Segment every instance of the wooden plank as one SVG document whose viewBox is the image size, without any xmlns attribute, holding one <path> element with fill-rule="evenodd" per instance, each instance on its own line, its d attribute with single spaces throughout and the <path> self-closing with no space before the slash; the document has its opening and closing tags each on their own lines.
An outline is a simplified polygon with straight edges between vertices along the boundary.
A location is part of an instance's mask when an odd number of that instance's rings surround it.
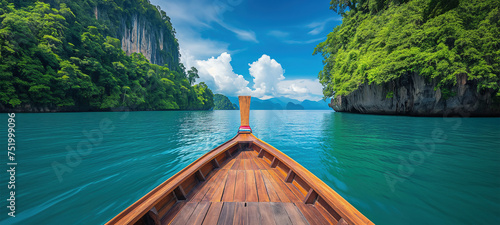
<svg viewBox="0 0 500 225">
<path fill-rule="evenodd" d="M 266 170 L 262 170 L 262 177 L 264 181 L 265 185 L 269 198 L 271 202 L 281 202 L 279 197 L 273 185 L 269 179 L 266 173 L 267 172 Z"/>
<path fill-rule="evenodd" d="M 316 208 L 321 215 L 331 224 L 336 224 L 340 221 L 338 221 L 321 205 L 318 201 L 315 205 Z"/>
<path fill-rule="evenodd" d="M 241 161 L 241 159 L 239 158 L 235 158 L 234 161 L 235 161 L 234 164 L 231 168 L 231 170 L 237 170 L 239 169 L 239 165 Z"/>
<path fill-rule="evenodd" d="M 327 220 L 321 215 L 313 205 L 301 203 L 294 203 L 311 225 L 319 225 L 328 224 Z"/>
<path fill-rule="evenodd" d="M 319 197 L 315 205 L 316 205 L 317 209 L 321 212 L 319 209 L 323 209 L 336 220 L 338 221 L 342 218 L 331 206 L 327 204 L 323 198 Z"/>
<path fill-rule="evenodd" d="M 305 207 L 309 208 L 310 211 L 309 212 L 315 216 L 320 223 L 323 224 L 328 224 L 328 222 L 325 217 L 322 216 L 322 215 L 317 209 L 314 205 L 305 204 Z"/>
<path fill-rule="evenodd" d="M 230 169 L 233 165 L 235 162 L 235 160 L 236 159 L 232 158 L 227 159 L 229 160 L 223 167 L 222 165 L 222 169 Z"/>
<path fill-rule="evenodd" d="M 348 225 L 348 223 L 342 218 L 338 221 L 337 225 Z"/>
<path fill-rule="evenodd" d="M 246 180 L 246 187 L 245 185 L 246 191 L 246 202 L 258 202 L 257 185 L 256 186 L 255 175 L 254 170 L 247 170 L 246 172 L 245 170 Z"/>
<path fill-rule="evenodd" d="M 292 203 L 283 203 L 283 205 L 293 225 L 307 225 L 309 224 L 304 216 L 296 206 Z"/>
<path fill-rule="evenodd" d="M 166 214 L 162 219 L 161 222 L 163 224 L 170 224 L 174 218 L 178 215 L 179 212 L 183 207 L 186 203 L 187 202 L 177 202 Z"/>
<path fill-rule="evenodd" d="M 278 185 L 283 191 L 287 197 L 291 202 L 299 202 L 301 201 L 288 187 L 283 181 L 275 172 L 274 170 L 270 170 L 269 173 Z"/>
<path fill-rule="evenodd" d="M 304 199 L 306 195 L 301 192 L 294 184 L 290 183 L 285 182 L 286 181 L 285 180 L 278 176 L 280 180 L 286 183 L 284 183 L 288 188 L 288 189 L 294 193 L 294 194 L 298 199 L 298 200 L 302 201 L 302 199 Z M 271 170 L 274 171 L 277 170 L 275 169 Z M 296 201 L 291 201 L 294 202 Z M 291 169 L 290 171 L 292 171 Z"/>
<path fill-rule="evenodd" d="M 201 225 L 206 215 L 208 210 L 210 207 L 210 202 L 200 202 L 196 207 L 188 220 L 186 224 L 189 225 Z"/>
<path fill-rule="evenodd" d="M 268 195 L 266 186 L 262 176 L 261 170 L 256 170 L 255 173 L 255 180 L 257 188 L 258 200 L 260 202 L 269 202 L 269 200 L 270 200 Z"/>
<path fill-rule="evenodd" d="M 241 152 L 241 156 L 242 154 L 241 159 L 243 160 L 244 159 L 248 159 L 248 155 L 246 150 L 244 148 Z"/>
<path fill-rule="evenodd" d="M 203 224 L 206 225 L 210 225 L 217 224 L 223 204 L 222 202 L 212 202 L 208 211 L 204 219 Z"/>
<path fill-rule="evenodd" d="M 252 147 L 251 146 L 250 151 L 252 158 L 255 157 L 257 157 L 259 152 L 257 151 Z"/>
<path fill-rule="evenodd" d="M 247 159 L 241 159 L 240 164 L 238 169 L 241 170 L 246 170 L 245 161 L 246 163 Z"/>
<path fill-rule="evenodd" d="M 242 225 L 246 224 L 247 220 L 247 207 L 245 207 L 245 203 L 243 202 L 236 202 L 236 204 L 234 214 L 233 224 L 236 225 Z"/>
<path fill-rule="evenodd" d="M 233 201 L 234 197 L 234 191 L 236 183 L 236 170 L 229 170 L 226 183 L 224 189 L 222 197 L 222 201 L 225 202 L 229 202 Z"/>
<path fill-rule="evenodd" d="M 305 195 L 300 191 L 299 190 L 293 183 L 285 183 L 285 184 L 289 189 L 290 190 L 296 195 L 299 200 L 305 198 Z"/>
<path fill-rule="evenodd" d="M 270 164 L 271 163 L 269 163 L 262 158 L 257 158 L 258 161 L 261 162 L 261 163 L 264 167 L 264 169 L 271 169 Z"/>
<path fill-rule="evenodd" d="M 305 197 L 308 193 L 308 191 L 310 187 L 301 180 L 302 179 L 296 176 L 294 180 L 293 179 L 292 183 Z M 303 186 L 305 185 L 306 187 Z"/>
<path fill-rule="evenodd" d="M 246 151 L 247 157 L 247 159 L 251 159 L 255 156 L 251 153 L 254 151 L 250 149 Z"/>
<path fill-rule="evenodd" d="M 201 201 L 208 192 L 213 186 L 215 183 L 215 182 L 221 175 L 222 174 L 220 170 L 219 171 L 215 171 L 211 173 L 205 182 L 201 183 L 201 185 L 193 192 L 197 192 L 196 193 L 189 201 L 193 202 L 198 201 L 198 202 Z"/>
<path fill-rule="evenodd" d="M 234 196 L 233 200 L 236 202 L 244 202 L 246 198 L 246 192 L 245 183 L 246 178 L 245 174 L 245 170 L 238 170 L 236 176 L 236 182 L 234 192 Z"/>
<path fill-rule="evenodd" d="M 188 202 L 186 204 L 178 214 L 172 222 L 171 224 L 174 225 L 185 225 L 189 219 L 194 210 L 198 204 L 198 202 Z"/>
<path fill-rule="evenodd" d="M 261 224 L 260 221 L 260 216 L 259 207 L 259 203 L 255 202 L 248 202 L 247 205 L 247 217 L 246 224 L 252 225 L 257 224 Z"/>
<path fill-rule="evenodd" d="M 245 170 L 254 170 L 251 162 L 254 161 L 250 158 L 249 158 L 245 160 Z"/>
<path fill-rule="evenodd" d="M 260 203 L 259 204 L 259 211 L 261 218 L 260 224 L 271 225 L 276 224 L 274 218 L 274 216 L 273 211 L 269 202 L 262 202 Z"/>
<path fill-rule="evenodd" d="M 249 158 L 247 162 L 248 162 L 248 169 L 251 170 L 257 170 L 258 168 L 252 156 L 251 158 Z"/>
<path fill-rule="evenodd" d="M 291 202 L 289 198 L 288 198 L 286 194 L 282 189 L 277 183 L 275 180 L 270 174 L 268 170 L 263 170 L 265 171 L 262 171 L 264 177 L 267 178 L 267 179 L 273 187 L 273 188 L 278 196 L 279 196 L 280 202 Z M 267 186 L 267 183 L 266 184 Z"/>
<path fill-rule="evenodd" d="M 266 169 L 264 165 L 262 165 L 262 163 L 257 159 L 259 158 L 253 158 L 253 160 L 254 162 L 257 167 L 257 169 L 263 170 Z"/>
<path fill-rule="evenodd" d="M 227 174 L 229 170 L 225 169 L 222 169 L 218 171 L 217 172 L 216 176 L 217 175 L 216 179 L 212 179 L 208 181 L 209 183 L 210 181 L 211 185 L 209 189 L 208 189 L 206 193 L 201 200 L 202 201 L 211 201 L 214 195 L 215 192 L 216 194 L 217 189 L 221 188 L 223 189 L 225 185 L 225 181 Z M 219 200 L 220 202 L 220 198 L 219 196 Z"/>
<path fill-rule="evenodd" d="M 208 193 L 205 196 L 203 200 L 204 201 L 220 202 L 222 198 L 223 192 L 225 188 L 227 181 L 228 174 L 230 170 L 224 170 L 224 173 L 214 185 L 212 189 L 210 189 Z"/>
<path fill-rule="evenodd" d="M 273 211 L 274 217 L 276 224 L 282 225 L 292 225 L 292 223 L 283 205 L 283 203 L 279 202 L 280 203 L 275 202 L 271 202 L 270 204 Z"/>
<path fill-rule="evenodd" d="M 219 218 L 217 225 L 222 225 L 233 224 L 234 216 L 234 212 L 236 204 L 235 202 L 224 202 L 223 205 Z"/>
</svg>

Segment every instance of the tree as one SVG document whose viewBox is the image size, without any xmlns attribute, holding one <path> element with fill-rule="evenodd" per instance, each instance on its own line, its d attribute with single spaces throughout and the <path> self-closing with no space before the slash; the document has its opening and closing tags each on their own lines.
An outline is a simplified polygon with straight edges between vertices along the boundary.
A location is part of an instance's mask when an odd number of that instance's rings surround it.
<svg viewBox="0 0 500 225">
<path fill-rule="evenodd" d="M 437 81 L 437 88 L 441 88 L 446 95 L 454 95 L 446 92 L 446 88 L 456 85 L 458 75 L 465 75 L 477 85 L 479 92 L 487 89 L 500 97 L 500 39 L 496 38 L 500 36 L 500 2 L 495 0 L 480 1 L 434 0 L 331 0 L 332 9 L 343 14 L 342 24 L 338 26 L 327 36 L 327 40 L 319 44 L 315 49 L 313 54 L 321 53 L 324 58 L 324 68 L 319 74 L 319 79 L 323 87 L 324 99 L 336 95 L 348 95 L 364 83 L 384 84 L 415 72 L 427 79 Z"/>
<path fill-rule="evenodd" d="M 188 78 L 189 82 L 191 85 L 194 84 L 195 81 L 198 77 L 199 79 L 198 71 L 195 67 L 191 67 L 191 68 L 188 72 Z"/>
<path fill-rule="evenodd" d="M 231 103 L 229 99 L 225 96 L 221 94 L 215 94 L 214 97 L 214 110 L 234 110 L 236 109 L 235 105 Z"/>
</svg>

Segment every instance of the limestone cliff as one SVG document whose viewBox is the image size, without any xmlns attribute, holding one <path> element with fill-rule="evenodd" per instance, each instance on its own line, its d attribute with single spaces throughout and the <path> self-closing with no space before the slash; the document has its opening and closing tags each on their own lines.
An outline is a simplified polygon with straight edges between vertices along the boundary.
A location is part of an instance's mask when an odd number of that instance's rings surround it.
<svg viewBox="0 0 500 225">
<path fill-rule="evenodd" d="M 127 56 L 133 53 L 142 53 L 151 63 L 159 65 L 168 65 L 170 66 L 179 64 L 179 48 L 174 36 L 167 26 L 159 26 L 146 18 L 146 16 L 135 13 L 131 15 L 123 15 L 120 19 L 120 23 L 117 30 L 115 36 L 117 38 L 121 41 L 122 50 L 126 52 Z M 95 7 L 94 14 L 96 19 L 101 20 L 108 20 L 108 15 L 105 9 Z"/>
<path fill-rule="evenodd" d="M 436 81 L 428 81 L 423 77 L 413 73 L 399 78 L 391 82 L 382 85 L 372 84 L 363 84 L 355 91 L 346 96 L 337 96 L 331 100 L 330 105 L 335 111 L 376 114 L 406 115 L 417 116 L 449 116 L 453 115 L 466 116 L 500 116 L 500 104 L 491 91 L 478 91 L 476 82 L 467 79 L 466 75 L 459 76 L 457 80 L 457 84 L 450 89 L 450 94 L 443 93 L 441 89 L 435 89 L 436 85 Z"/>
</svg>

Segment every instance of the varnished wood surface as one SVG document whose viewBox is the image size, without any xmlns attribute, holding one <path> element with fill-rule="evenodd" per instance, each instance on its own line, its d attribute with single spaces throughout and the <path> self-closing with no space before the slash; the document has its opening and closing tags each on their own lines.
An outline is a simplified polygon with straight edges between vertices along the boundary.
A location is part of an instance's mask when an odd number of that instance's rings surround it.
<svg viewBox="0 0 500 225">
<path fill-rule="evenodd" d="M 251 96 L 239 96 L 240 112 L 241 127 L 242 126 L 249 126 L 249 116 L 250 106 Z"/>
<path fill-rule="evenodd" d="M 284 181 L 285 177 L 279 175 L 277 169 L 268 167 L 259 167 L 258 164 L 267 164 L 264 160 L 258 157 L 255 151 L 244 150 L 236 153 L 230 160 L 223 169 L 218 170 L 213 176 L 193 191 L 197 193 L 171 221 L 164 220 L 162 224 L 287 224 L 295 225 L 316 224 L 337 224 L 337 221 L 320 206 L 302 203 L 304 196 L 299 192 L 294 192 Z M 214 199 L 212 193 L 221 193 Z M 188 223 L 186 217 L 197 223 Z M 300 193 L 298 197 L 295 193 Z"/>
</svg>

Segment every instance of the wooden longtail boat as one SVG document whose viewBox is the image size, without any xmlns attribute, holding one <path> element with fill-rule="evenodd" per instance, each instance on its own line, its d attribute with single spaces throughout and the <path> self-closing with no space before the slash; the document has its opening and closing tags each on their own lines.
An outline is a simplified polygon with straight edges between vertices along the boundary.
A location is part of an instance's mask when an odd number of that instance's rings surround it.
<svg viewBox="0 0 500 225">
<path fill-rule="evenodd" d="M 318 224 L 374 224 L 326 184 L 302 166 L 275 148 L 254 136 L 249 125 L 249 118 L 250 96 L 239 96 L 241 125 L 237 135 L 225 143 L 217 147 L 204 155 L 157 187 L 109 221 L 107 224 L 185 224 L 189 225 L 200 224 Z"/>
</svg>

